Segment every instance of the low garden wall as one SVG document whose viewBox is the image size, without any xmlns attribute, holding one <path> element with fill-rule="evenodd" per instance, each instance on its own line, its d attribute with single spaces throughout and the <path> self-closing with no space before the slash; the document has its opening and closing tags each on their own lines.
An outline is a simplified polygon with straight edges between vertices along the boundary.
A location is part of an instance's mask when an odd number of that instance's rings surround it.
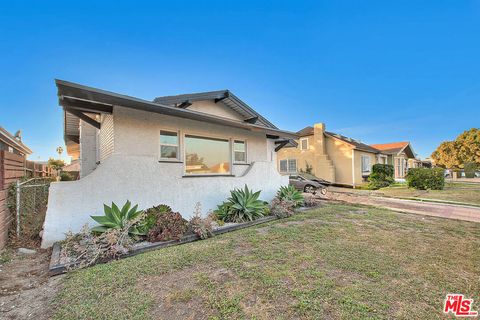
<svg viewBox="0 0 480 320">
<path fill-rule="evenodd" d="M 188 219 L 193 215 L 195 204 L 200 201 L 205 215 L 209 209 L 213 209 L 230 195 L 230 190 L 246 185 L 253 190 L 262 190 L 260 198 L 266 201 L 272 200 L 280 186 L 288 185 L 288 177 L 280 175 L 272 162 L 253 162 L 242 176 L 192 177 L 183 177 L 183 163 L 159 163 L 155 157 L 112 155 L 87 176 L 78 181 L 58 182 L 51 184 L 43 234 L 42 247 L 50 247 L 55 241 L 63 240 L 66 232 L 70 231 L 77 232 L 87 223 L 92 224 L 91 215 L 103 215 L 103 204 L 109 204 L 113 201 L 118 204 L 124 203 L 128 200 L 142 208 L 147 208 L 160 204 L 167 204 L 175 211 L 180 212 L 184 218 Z"/>
</svg>

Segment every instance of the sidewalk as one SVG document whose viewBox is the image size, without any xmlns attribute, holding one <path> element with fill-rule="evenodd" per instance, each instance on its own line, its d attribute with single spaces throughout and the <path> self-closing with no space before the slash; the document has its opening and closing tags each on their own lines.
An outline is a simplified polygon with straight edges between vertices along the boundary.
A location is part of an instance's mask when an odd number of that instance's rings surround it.
<svg viewBox="0 0 480 320">
<path fill-rule="evenodd" d="M 331 188 L 326 196 L 330 199 L 352 203 L 376 206 L 392 210 L 417 214 L 453 219 L 476 222 L 480 222 L 480 208 L 471 206 L 426 202 L 422 202 L 414 200 L 409 200 L 381 197 L 370 195 L 370 191 L 356 191 L 340 188 Z"/>
</svg>

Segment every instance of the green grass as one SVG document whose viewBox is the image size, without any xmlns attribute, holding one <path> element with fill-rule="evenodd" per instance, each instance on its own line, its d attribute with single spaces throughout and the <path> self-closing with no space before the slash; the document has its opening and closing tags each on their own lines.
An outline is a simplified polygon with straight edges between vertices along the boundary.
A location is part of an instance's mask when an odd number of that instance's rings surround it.
<svg viewBox="0 0 480 320">
<path fill-rule="evenodd" d="M 475 204 L 476 205 L 480 205 L 480 185 L 464 184 L 458 183 L 446 183 L 444 190 L 418 190 L 406 187 L 407 186 L 397 186 L 380 189 L 378 192 L 391 197 L 409 197 L 431 199 L 438 200 L 451 201 Z"/>
<path fill-rule="evenodd" d="M 54 303 L 54 319 L 147 319 L 151 318 L 166 319 L 197 318 L 220 319 L 326 319 L 433 319 L 442 317 L 442 303 L 447 292 L 462 293 L 477 300 L 480 289 L 480 224 L 397 213 L 373 208 L 348 205 L 329 205 L 293 217 L 223 235 L 210 239 L 156 251 L 71 273 L 64 279 L 62 288 Z"/>
</svg>

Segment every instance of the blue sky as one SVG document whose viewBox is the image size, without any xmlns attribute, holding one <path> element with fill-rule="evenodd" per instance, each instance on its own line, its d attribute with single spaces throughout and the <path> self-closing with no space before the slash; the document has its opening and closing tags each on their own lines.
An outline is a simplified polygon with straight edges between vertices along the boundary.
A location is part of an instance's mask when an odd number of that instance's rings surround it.
<svg viewBox="0 0 480 320">
<path fill-rule="evenodd" d="M 229 89 L 282 129 L 295 131 L 317 122 L 325 122 L 328 129 L 370 143 L 379 143 L 409 140 L 420 157 L 427 157 L 441 141 L 455 138 L 461 131 L 480 125 L 480 1 L 432 1 L 279 1 L 258 3 L 254 1 L 163 1 L 153 2 L 131 1 L 83 1 L 77 3 L 66 1 L 1 2 L 0 10 L 0 125 L 13 132 L 22 128 L 25 143 L 34 150 L 33 161 L 55 155 L 56 147 L 63 144 L 62 113 L 57 101 L 54 77 L 151 100 L 156 96 L 223 89 Z"/>
</svg>

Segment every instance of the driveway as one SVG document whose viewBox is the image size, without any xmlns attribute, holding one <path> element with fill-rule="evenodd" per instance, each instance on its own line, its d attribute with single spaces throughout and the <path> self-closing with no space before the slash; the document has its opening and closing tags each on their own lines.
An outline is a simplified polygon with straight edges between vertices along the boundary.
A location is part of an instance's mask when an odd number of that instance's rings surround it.
<svg viewBox="0 0 480 320">
<path fill-rule="evenodd" d="M 480 208 L 478 207 L 438 203 L 425 202 L 373 196 L 368 192 L 343 188 L 330 188 L 327 196 L 329 199 L 353 203 L 376 206 L 397 211 L 445 218 L 462 220 L 476 222 L 480 222 Z"/>
</svg>

